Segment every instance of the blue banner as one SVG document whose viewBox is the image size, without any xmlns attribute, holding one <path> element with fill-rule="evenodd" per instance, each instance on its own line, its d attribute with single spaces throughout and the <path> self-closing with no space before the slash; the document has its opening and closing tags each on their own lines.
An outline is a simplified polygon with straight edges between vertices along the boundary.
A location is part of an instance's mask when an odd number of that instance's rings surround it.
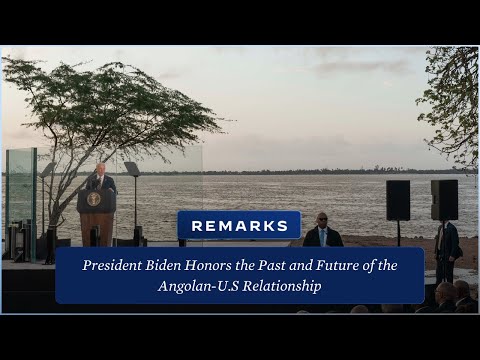
<svg viewBox="0 0 480 360">
<path fill-rule="evenodd" d="M 407 304 L 421 303 L 424 299 L 424 277 L 425 257 L 423 249 L 414 247 L 258 247 L 254 248 L 210 247 L 201 248 L 175 247 L 149 248 L 63 247 L 57 249 L 56 264 L 56 301 L 62 304 L 384 304 L 392 303 Z"/>
<path fill-rule="evenodd" d="M 234 210 L 226 211 L 208 210 L 204 211 L 196 210 L 190 211 L 177 211 L 177 235 L 179 239 L 201 239 L 205 240 L 212 239 L 272 239 L 276 240 L 285 239 L 298 239 L 302 236 L 301 225 L 301 213 L 298 211 L 286 211 L 282 210 L 270 211 L 240 211 Z"/>
</svg>

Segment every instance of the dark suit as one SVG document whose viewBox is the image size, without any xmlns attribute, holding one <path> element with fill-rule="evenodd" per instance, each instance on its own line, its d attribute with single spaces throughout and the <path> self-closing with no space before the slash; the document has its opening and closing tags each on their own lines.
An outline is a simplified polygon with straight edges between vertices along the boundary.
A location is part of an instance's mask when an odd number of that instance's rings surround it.
<svg viewBox="0 0 480 360">
<path fill-rule="evenodd" d="M 103 183 L 102 184 L 101 189 L 110 189 L 110 188 L 115 192 L 113 193 L 117 194 L 117 192 L 114 180 L 110 177 L 106 175 L 104 175 Z M 94 190 L 97 188 L 98 180 L 96 176 L 96 175 L 90 178 L 87 182 L 86 187 L 87 190 Z"/>
<path fill-rule="evenodd" d="M 445 227 L 445 234 L 441 243 L 439 245 L 439 240 L 441 236 L 442 229 L 442 225 L 439 226 L 436 238 L 435 251 L 435 257 L 437 261 L 436 276 L 436 284 L 440 284 L 444 278 L 444 267 L 445 269 L 445 275 L 447 282 L 453 283 L 453 279 L 454 261 L 449 261 L 450 255 L 456 259 L 461 255 L 461 251 L 459 247 L 459 236 L 456 228 L 453 224 L 449 223 Z M 440 251 L 437 247 L 440 246 Z"/>
<path fill-rule="evenodd" d="M 320 246 L 320 239 L 319 228 L 318 226 L 308 231 L 305 237 L 303 244 L 304 247 L 309 246 Z M 344 245 L 342 240 L 340 234 L 336 231 L 327 226 L 327 233 L 326 246 L 336 246 L 343 247 Z"/>
<path fill-rule="evenodd" d="M 452 301 L 446 301 L 434 310 L 434 313 L 451 313 L 455 312 L 456 308 L 456 306 L 454 302 Z"/>
<path fill-rule="evenodd" d="M 467 296 L 467 297 L 457 302 L 456 307 L 457 305 L 457 310 L 460 306 L 472 304 L 471 305 L 471 311 L 474 313 L 478 313 L 478 301 L 474 300 L 471 296 Z"/>
<path fill-rule="evenodd" d="M 422 307 L 416 310 L 415 313 L 433 313 L 435 309 L 433 307 L 429 306 L 426 306 Z"/>
</svg>

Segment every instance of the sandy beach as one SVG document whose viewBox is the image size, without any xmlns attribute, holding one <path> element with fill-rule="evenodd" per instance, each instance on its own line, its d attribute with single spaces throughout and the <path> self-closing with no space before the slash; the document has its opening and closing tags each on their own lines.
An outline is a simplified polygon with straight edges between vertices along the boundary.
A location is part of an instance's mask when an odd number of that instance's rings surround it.
<svg viewBox="0 0 480 360">
<path fill-rule="evenodd" d="M 477 280 L 475 284 L 471 284 L 472 295 L 478 298 L 478 254 L 479 250 L 478 237 L 469 238 L 463 237 L 460 240 L 460 246 L 463 250 L 464 256 L 456 260 L 454 274 L 468 272 L 477 274 Z M 342 235 L 342 239 L 346 247 L 366 247 L 371 246 L 375 247 L 382 246 L 398 246 L 398 238 L 379 236 L 364 236 Z M 436 266 L 436 262 L 434 255 L 435 240 L 424 238 L 407 238 L 401 237 L 400 242 L 400 246 L 409 246 L 420 247 L 425 250 L 425 270 L 434 272 Z M 303 242 L 303 238 L 292 241 L 289 246 L 302 246 Z"/>
<path fill-rule="evenodd" d="M 342 239 L 346 247 L 391 246 L 398 246 L 398 238 L 379 236 L 364 236 L 342 235 Z M 472 269 L 478 270 L 478 237 L 471 238 L 460 238 L 460 245 L 465 255 L 457 260 L 455 266 L 459 268 Z M 425 250 L 426 258 L 425 270 L 434 270 L 436 266 L 436 261 L 434 258 L 435 239 L 415 238 L 407 238 L 401 237 L 400 242 L 400 246 L 408 246 L 421 247 Z M 303 237 L 301 239 L 292 241 L 289 246 L 302 246 L 303 242 Z"/>
</svg>

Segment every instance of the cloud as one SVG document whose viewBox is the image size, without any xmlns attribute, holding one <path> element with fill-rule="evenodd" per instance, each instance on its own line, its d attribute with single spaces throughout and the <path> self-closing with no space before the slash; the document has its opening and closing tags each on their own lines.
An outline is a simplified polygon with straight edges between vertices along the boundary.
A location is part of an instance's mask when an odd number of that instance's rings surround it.
<svg viewBox="0 0 480 360">
<path fill-rule="evenodd" d="M 351 47 L 313 47 L 309 48 L 304 48 L 304 55 L 313 55 L 319 57 L 323 59 L 335 57 L 333 58 L 344 58 L 348 56 L 353 53 L 358 53 L 363 51 L 366 49 Z"/>
<path fill-rule="evenodd" d="M 25 128 L 21 130 L 12 131 L 4 130 L 2 134 L 2 146 L 4 149 L 15 148 L 24 148 L 45 146 L 45 142 L 47 141 L 43 136 L 39 137 L 39 132 L 32 129 L 27 129 Z"/>
<path fill-rule="evenodd" d="M 181 71 L 174 70 L 171 70 L 167 71 L 158 75 L 157 77 L 161 80 L 165 80 L 178 78 L 182 76 L 183 75 L 179 72 Z"/>
<path fill-rule="evenodd" d="M 243 46 L 217 46 L 209 48 L 210 49 L 214 52 L 221 55 L 230 53 L 242 55 L 246 53 L 247 52 L 247 48 Z"/>
<path fill-rule="evenodd" d="M 123 49 L 116 49 L 114 52 L 114 57 L 116 61 L 122 61 L 122 60 L 126 55 L 127 54 L 125 50 Z"/>
<path fill-rule="evenodd" d="M 275 66 L 271 68 L 274 73 L 302 73 L 309 72 L 309 68 L 300 66 L 296 67 L 291 67 L 279 66 Z"/>
<path fill-rule="evenodd" d="M 383 82 L 384 87 L 389 88 L 393 87 L 393 83 L 391 81 L 385 80 Z"/>
<path fill-rule="evenodd" d="M 396 52 L 398 48 L 390 48 L 374 47 L 370 48 L 360 47 L 312 47 L 284 48 L 275 48 L 275 52 L 296 52 L 304 57 L 304 64 L 296 66 L 284 66 L 280 64 L 272 70 L 278 73 L 287 73 L 312 72 L 320 76 L 324 76 L 339 73 L 367 73 L 381 71 L 391 74 L 397 75 L 401 75 L 413 73 L 410 64 L 412 55 L 424 52 L 427 48 L 399 48 L 400 53 Z M 390 58 L 385 58 L 385 54 L 390 54 Z"/>
<path fill-rule="evenodd" d="M 429 47 L 425 46 L 411 46 L 405 47 L 401 46 L 383 47 L 351 47 L 312 47 L 303 49 L 304 54 L 316 56 L 322 59 L 333 58 L 345 59 L 353 56 L 370 55 L 376 53 L 382 54 L 381 53 L 393 51 L 401 54 L 408 55 L 425 54 Z"/>
<path fill-rule="evenodd" d="M 27 60 L 27 54 L 28 50 L 27 48 L 17 47 L 18 48 L 2 49 L 2 56 L 8 56 L 14 59 L 23 60 Z"/>
<path fill-rule="evenodd" d="M 395 74 L 406 74 L 411 72 L 408 68 L 408 64 L 406 60 L 399 60 L 395 61 L 347 61 L 327 62 L 312 66 L 311 70 L 319 75 L 324 75 L 341 72 L 344 73 L 363 73 L 377 71 L 382 71 Z"/>
<path fill-rule="evenodd" d="M 399 51 L 404 53 L 407 54 L 412 54 L 416 55 L 417 54 L 421 54 L 426 55 L 426 51 L 431 48 L 422 46 L 423 47 L 402 47 L 398 48 Z"/>
</svg>

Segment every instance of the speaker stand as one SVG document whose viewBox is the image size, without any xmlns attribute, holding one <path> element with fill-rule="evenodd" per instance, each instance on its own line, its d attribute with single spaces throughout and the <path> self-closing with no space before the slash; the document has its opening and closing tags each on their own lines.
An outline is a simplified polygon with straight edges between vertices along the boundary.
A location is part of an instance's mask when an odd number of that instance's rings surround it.
<svg viewBox="0 0 480 360">
<path fill-rule="evenodd" d="M 445 282 L 447 281 L 446 271 L 446 267 L 447 261 L 450 259 L 446 258 L 446 252 L 445 225 L 445 220 L 442 220 L 442 247 L 443 267 L 443 276 L 442 281 Z"/>
<path fill-rule="evenodd" d="M 400 220 L 397 220 L 397 237 L 398 247 L 400 247 L 400 237 L 401 239 L 400 232 Z"/>
</svg>

